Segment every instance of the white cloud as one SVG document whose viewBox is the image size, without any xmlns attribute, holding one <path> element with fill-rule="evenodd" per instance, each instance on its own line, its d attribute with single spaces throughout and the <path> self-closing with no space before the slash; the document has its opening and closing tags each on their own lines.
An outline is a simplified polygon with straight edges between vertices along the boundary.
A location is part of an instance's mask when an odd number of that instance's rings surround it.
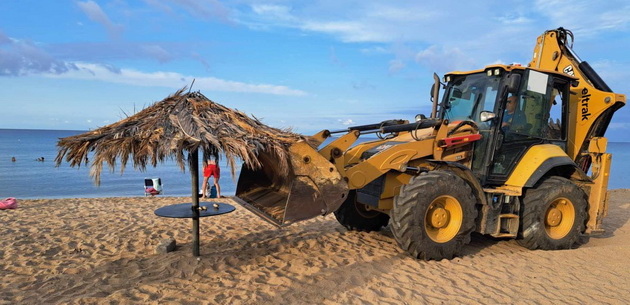
<svg viewBox="0 0 630 305">
<path fill-rule="evenodd" d="M 506 14 L 482 8 L 494 5 L 491 1 L 464 2 L 451 0 L 444 0 L 437 3 L 407 2 L 377 2 L 348 0 L 343 2 L 322 0 L 317 0 L 307 4 L 295 5 L 291 7 L 276 5 L 251 4 L 252 14 L 241 13 L 237 21 L 254 29 L 266 29 L 281 28 L 297 29 L 305 33 L 316 33 L 325 34 L 345 43 L 360 43 L 373 45 L 361 46 L 360 51 L 365 54 L 394 54 L 389 63 L 389 73 L 396 73 L 411 62 L 415 61 L 429 69 L 447 70 L 451 67 L 462 68 L 458 64 L 464 62 L 468 68 L 472 62 L 467 58 L 474 58 L 481 63 L 491 62 L 498 58 L 506 61 L 523 60 L 506 54 L 516 51 L 529 57 L 530 51 L 523 52 L 523 37 L 529 37 L 527 46 L 532 45 L 536 36 L 540 34 L 537 30 L 530 33 L 534 19 L 531 8 L 523 5 L 523 12 Z M 415 56 L 431 46 L 437 47 L 430 60 L 427 54 Z"/>
<path fill-rule="evenodd" d="M 626 94 L 630 92 L 630 85 L 627 80 L 630 78 L 630 70 L 622 68 L 627 66 L 629 63 L 627 59 L 623 61 L 602 60 L 591 62 L 590 63 L 593 68 L 607 84 L 613 91 Z"/>
<path fill-rule="evenodd" d="M 289 88 L 285 86 L 266 84 L 251 84 L 240 82 L 227 80 L 211 77 L 197 77 L 185 75 L 174 72 L 144 72 L 132 69 L 114 69 L 110 67 L 102 65 L 87 63 L 74 63 L 77 69 L 60 74 L 43 74 L 44 76 L 52 78 L 75 79 L 100 81 L 138 86 L 157 86 L 177 89 L 191 84 L 195 78 L 194 89 L 201 90 L 258 93 L 294 96 L 305 96 L 307 93 L 303 91 Z"/>
<path fill-rule="evenodd" d="M 320 32 L 337 36 L 344 42 L 362 42 L 385 41 L 389 41 L 389 37 L 386 37 L 377 31 L 373 31 L 369 28 L 365 27 L 363 23 L 354 21 L 307 21 L 299 25 L 300 29 L 316 32 Z"/>
<path fill-rule="evenodd" d="M 498 18 L 498 20 L 504 24 L 525 24 L 533 22 L 533 20 L 524 16 L 509 14 L 510 15 L 503 16 Z"/>
<path fill-rule="evenodd" d="M 279 5 L 259 4 L 252 5 L 252 10 L 257 14 L 266 18 L 280 20 L 292 20 L 296 19 L 291 15 L 291 8 L 286 6 Z"/>
<path fill-rule="evenodd" d="M 378 4 L 370 7 L 366 11 L 365 16 L 369 18 L 402 22 L 425 22 L 429 20 L 435 20 L 444 14 L 435 10 L 429 9 L 425 6 L 423 10 L 414 10 L 409 7 L 401 6 L 397 6 Z"/>
<path fill-rule="evenodd" d="M 390 66 L 390 71 L 396 72 L 400 67 L 414 60 L 414 56 L 403 56 L 391 48 L 383 46 L 389 44 L 408 44 L 416 53 L 420 53 L 429 46 L 435 46 L 442 51 L 433 54 L 434 59 L 417 61 L 422 65 L 431 64 L 427 67 L 432 69 L 439 62 L 441 67 L 456 66 L 457 61 L 471 64 L 465 57 L 475 58 L 478 63 L 525 61 L 529 59 L 536 37 L 547 29 L 563 26 L 575 31 L 576 35 L 588 37 L 604 31 L 627 29 L 630 24 L 630 4 L 625 0 L 598 1 L 576 0 L 568 4 L 562 0 L 538 0 L 533 4 L 526 1 L 509 1 L 500 8 L 496 8 L 496 2 L 488 0 L 470 1 L 444 0 L 436 2 L 407 1 L 383 2 L 355 0 L 316 0 L 304 2 L 290 2 L 283 0 L 271 0 L 263 2 L 256 0 L 241 0 L 234 2 L 224 2 L 224 9 L 230 12 L 232 21 L 255 30 L 269 31 L 287 29 L 298 30 L 305 34 L 325 34 L 341 42 L 369 44 L 361 46 L 361 52 L 368 54 L 394 53 Z M 168 7 L 195 8 L 191 0 L 168 0 Z M 155 0 L 143 0 L 149 4 L 162 3 Z M 217 0 L 204 0 L 205 7 Z M 457 55 L 455 64 L 447 64 L 453 60 L 452 55 Z"/>
<path fill-rule="evenodd" d="M 238 22 L 256 28 L 285 27 L 311 32 L 328 34 L 344 42 L 368 42 L 387 43 L 399 41 L 418 41 L 425 40 L 430 37 L 440 37 L 445 34 L 444 29 L 457 28 L 447 21 L 462 17 L 458 21 L 464 20 L 470 22 L 476 20 L 485 20 L 482 15 L 485 10 L 479 10 L 480 5 L 449 1 L 443 1 L 439 4 L 415 3 L 403 3 L 399 2 L 394 4 L 352 0 L 340 2 L 336 1 L 319 0 L 305 4 L 295 5 L 291 7 L 273 4 L 267 4 L 261 5 L 254 1 L 249 1 L 253 15 L 242 11 L 238 18 Z M 470 14 L 471 10 L 476 10 L 477 14 Z"/>
<path fill-rule="evenodd" d="M 91 0 L 83 2 L 77 2 L 77 4 L 82 11 L 88 16 L 88 18 L 104 26 L 109 32 L 110 36 L 115 37 L 119 36 L 124 27 L 113 23 L 105 12 L 101 8 L 97 3 Z"/>
<path fill-rule="evenodd" d="M 417 53 L 415 59 L 418 63 L 428 67 L 434 71 L 439 71 L 439 74 L 454 70 L 460 70 L 473 69 L 476 67 L 476 63 L 474 59 L 460 50 L 459 48 L 455 48 L 445 49 L 434 45 Z"/>
<path fill-rule="evenodd" d="M 19 76 L 26 75 L 30 73 L 38 73 L 42 72 L 49 73 L 63 73 L 76 68 L 71 64 L 66 63 L 53 57 L 44 50 L 36 43 L 26 40 L 20 40 L 8 37 L 0 30 L 0 76 Z"/>
<path fill-rule="evenodd" d="M 609 124 L 609 128 L 612 130 L 630 130 L 630 123 L 618 123 L 614 122 Z"/>
<path fill-rule="evenodd" d="M 403 61 L 399 59 L 394 59 L 389 62 L 389 73 L 396 73 L 404 68 L 405 68 L 406 65 L 405 65 L 404 61 Z"/>
<path fill-rule="evenodd" d="M 351 119 L 338 119 L 338 122 L 345 126 L 347 126 L 355 124 L 355 122 Z"/>
<path fill-rule="evenodd" d="M 381 46 L 376 46 L 372 47 L 359 49 L 361 53 L 370 55 L 373 54 L 385 54 L 390 53 L 390 50 Z"/>
<path fill-rule="evenodd" d="M 201 19 L 207 20 L 216 19 L 226 22 L 230 22 L 231 11 L 219 0 L 143 0 L 144 2 L 153 7 L 170 14 L 174 14 L 179 7 L 191 15 Z"/>
<path fill-rule="evenodd" d="M 572 30 L 577 35 L 587 37 L 592 37 L 601 33 L 613 29 L 627 29 L 630 24 L 630 5 L 626 0 L 598 1 L 572 1 L 569 5 L 566 1 L 558 0 L 537 0 L 535 3 L 536 10 L 541 14 L 546 16 L 556 24 Z"/>
<path fill-rule="evenodd" d="M 241 9 L 236 22 L 258 29 L 296 29 L 308 34 L 313 33 L 324 34 L 344 43 L 370 43 L 374 45 L 361 46 L 361 52 L 368 54 L 390 53 L 394 55 L 390 62 L 390 73 L 394 73 L 414 59 L 425 68 L 443 71 L 452 69 L 477 68 L 482 64 L 497 62 L 528 62 L 537 36 L 549 29 L 564 26 L 574 31 L 582 44 L 594 35 L 613 30 L 626 30 L 630 25 L 630 4 L 625 0 L 600 1 L 574 0 L 569 5 L 564 0 L 538 0 L 534 3 L 523 1 L 509 1 L 500 9 L 496 9 L 496 3 L 490 0 L 470 1 L 443 0 L 438 2 L 384 2 L 349 0 L 345 1 L 315 0 L 305 3 L 292 2 L 290 7 L 283 1 L 273 1 L 262 4 L 253 0 L 240 0 L 250 4 L 251 13 Z M 395 49 L 385 45 L 405 44 L 419 54 L 416 58 L 398 53 Z M 424 52 L 431 46 L 438 48 L 430 53 Z"/>
</svg>

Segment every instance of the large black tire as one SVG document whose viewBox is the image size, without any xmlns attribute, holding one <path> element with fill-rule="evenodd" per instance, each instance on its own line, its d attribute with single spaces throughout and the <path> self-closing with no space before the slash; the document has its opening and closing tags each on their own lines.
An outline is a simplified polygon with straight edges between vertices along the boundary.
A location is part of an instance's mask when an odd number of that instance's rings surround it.
<svg viewBox="0 0 630 305">
<path fill-rule="evenodd" d="M 353 190 L 349 192 L 348 196 L 344 202 L 334 214 L 339 223 L 349 230 L 369 232 L 374 231 L 379 231 L 382 227 L 387 226 L 389 219 L 389 215 L 373 210 L 367 210 L 365 204 L 356 201 L 356 191 Z"/>
<path fill-rule="evenodd" d="M 523 197 L 523 205 L 519 238 L 517 242 L 524 247 L 532 250 L 537 249 L 549 250 L 570 249 L 579 243 L 580 237 L 585 229 L 585 225 L 588 219 L 587 213 L 588 203 L 586 194 L 575 184 L 569 180 L 561 177 L 550 177 L 537 184 L 534 188 L 526 190 Z"/>
<path fill-rule="evenodd" d="M 459 254 L 464 245 L 469 244 L 471 233 L 474 229 L 477 212 L 475 205 L 476 201 L 470 186 L 462 179 L 449 171 L 431 171 L 412 178 L 408 184 L 402 187 L 399 195 L 395 197 L 393 209 L 391 213 L 391 226 L 393 234 L 400 247 L 407 251 L 414 257 L 426 260 L 450 259 Z"/>
</svg>

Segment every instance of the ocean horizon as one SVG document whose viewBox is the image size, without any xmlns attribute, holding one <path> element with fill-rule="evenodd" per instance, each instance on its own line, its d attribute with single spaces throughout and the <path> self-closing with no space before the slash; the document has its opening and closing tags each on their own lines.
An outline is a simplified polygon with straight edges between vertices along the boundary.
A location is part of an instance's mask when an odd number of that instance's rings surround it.
<svg viewBox="0 0 630 305">
<path fill-rule="evenodd" d="M 0 199 L 11 197 L 26 199 L 36 199 L 120 197 L 131 197 L 144 196 L 144 178 L 161 178 L 164 189 L 162 196 L 171 196 L 175 197 L 190 196 L 192 191 L 190 182 L 191 178 L 188 169 L 183 172 L 172 158 L 154 168 L 148 166 L 146 171 L 135 170 L 130 161 L 122 175 L 119 163 L 113 173 L 106 166 L 101 174 L 101 186 L 95 186 L 89 174 L 89 166 L 72 167 L 65 161 L 57 168 L 54 161 L 57 154 L 57 142 L 59 138 L 80 134 L 86 131 L 72 130 L 4 129 L 0 129 L 0 170 Z M 608 151 L 613 154 L 609 189 L 630 188 L 630 161 L 630 142 L 609 142 Z M 236 165 L 234 177 L 223 156 L 220 160 L 221 176 L 220 183 L 223 195 L 232 197 L 235 193 L 237 180 L 240 172 L 240 163 Z"/>
</svg>

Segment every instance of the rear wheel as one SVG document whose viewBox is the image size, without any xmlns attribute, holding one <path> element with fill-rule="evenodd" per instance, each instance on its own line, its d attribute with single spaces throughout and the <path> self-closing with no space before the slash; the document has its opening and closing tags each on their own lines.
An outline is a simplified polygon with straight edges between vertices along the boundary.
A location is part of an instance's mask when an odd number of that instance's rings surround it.
<svg viewBox="0 0 630 305">
<path fill-rule="evenodd" d="M 392 218 L 391 228 L 397 243 L 414 257 L 427 260 L 436 259 L 451 258 L 459 253 L 465 244 L 470 243 L 470 234 L 474 230 L 477 213 L 475 206 L 475 200 L 471 188 L 464 180 L 450 172 L 444 171 L 432 171 L 412 178 L 409 184 L 403 186 L 399 195 L 395 197 L 393 210 L 391 214 Z"/>
<path fill-rule="evenodd" d="M 559 177 L 551 177 L 540 183 L 537 187 L 527 190 L 523 198 L 523 209 L 521 227 L 521 238 L 517 242 L 526 248 L 547 250 L 568 249 L 577 244 L 584 229 L 587 218 L 587 203 L 586 194 L 576 185 L 567 179 Z"/>
<path fill-rule="evenodd" d="M 340 207 L 334 214 L 339 223 L 341 224 L 349 230 L 369 232 L 373 231 L 377 231 L 388 224 L 390 218 L 388 215 L 378 211 L 372 210 L 368 210 L 366 205 L 357 201 L 356 191 L 349 191 L 348 197 Z"/>
</svg>

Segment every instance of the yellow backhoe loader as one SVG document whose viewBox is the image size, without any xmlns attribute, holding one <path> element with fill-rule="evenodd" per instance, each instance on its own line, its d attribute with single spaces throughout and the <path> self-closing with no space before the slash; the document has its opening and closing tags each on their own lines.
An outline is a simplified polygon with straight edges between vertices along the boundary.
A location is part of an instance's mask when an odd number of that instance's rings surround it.
<svg viewBox="0 0 630 305">
<path fill-rule="evenodd" d="M 494 65 L 475 71 L 447 73 L 443 84 L 436 75 L 432 90 L 433 110 L 429 119 L 419 114 L 414 122 L 392 120 L 335 131 L 324 130 L 313 136 L 311 141 L 299 142 L 290 147 L 290 172 L 285 174 L 278 170 L 278 161 L 274 155 L 259 151 L 262 169 L 242 168 L 235 195 L 243 205 L 265 219 L 279 226 L 333 212 L 340 224 L 351 230 L 375 231 L 389 224 L 397 243 L 415 257 L 423 259 L 451 259 L 468 243 L 472 232 L 503 238 L 513 238 L 529 249 L 566 249 L 576 246 L 583 236 L 602 232 L 602 220 L 607 214 L 607 189 L 611 157 L 606 151 L 607 141 L 604 134 L 615 111 L 625 104 L 625 95 L 613 92 L 587 62 L 581 61 L 572 49 L 573 34 L 565 28 L 547 31 L 538 38 L 532 61 L 526 67 L 517 65 Z M 356 143 L 361 135 L 378 134 L 379 140 Z M 444 90 L 442 101 L 438 102 L 440 87 Z"/>
</svg>

